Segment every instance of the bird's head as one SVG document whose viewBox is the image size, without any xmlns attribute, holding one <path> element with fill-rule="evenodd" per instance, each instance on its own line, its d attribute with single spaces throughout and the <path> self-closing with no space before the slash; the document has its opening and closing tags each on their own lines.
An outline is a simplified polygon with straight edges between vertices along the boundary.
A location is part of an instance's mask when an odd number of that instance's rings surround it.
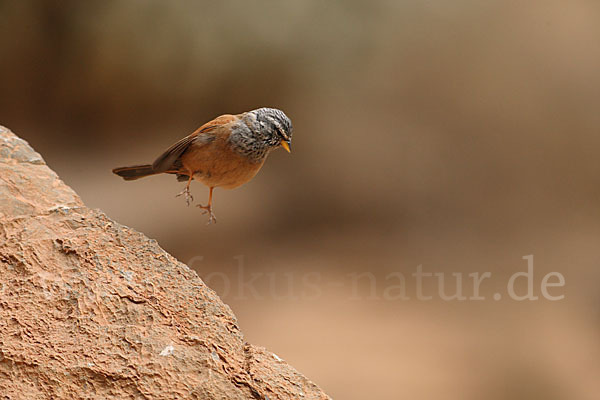
<svg viewBox="0 0 600 400">
<path fill-rule="evenodd" d="M 292 122 L 282 110 L 271 108 L 259 108 L 250 112 L 255 114 L 256 121 L 259 130 L 265 140 L 271 148 L 282 147 L 288 152 L 291 152 L 291 144 L 293 129 Z"/>
</svg>

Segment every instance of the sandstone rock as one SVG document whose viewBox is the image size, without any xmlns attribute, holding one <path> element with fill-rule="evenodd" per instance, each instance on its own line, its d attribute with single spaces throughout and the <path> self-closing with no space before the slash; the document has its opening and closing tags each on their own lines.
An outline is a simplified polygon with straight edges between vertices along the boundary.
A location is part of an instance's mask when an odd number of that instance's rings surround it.
<svg viewBox="0 0 600 400">
<path fill-rule="evenodd" d="M 98 398 L 197 399 L 328 399 L 318 387 L 273 354 L 245 342 L 233 313 L 194 272 L 161 249 L 156 242 L 133 230 L 113 221 L 100 211 L 88 209 L 72 189 L 66 186 L 29 145 L 4 128 L 0 127 L 0 396 L 4 399 L 94 399 Z"/>
</svg>

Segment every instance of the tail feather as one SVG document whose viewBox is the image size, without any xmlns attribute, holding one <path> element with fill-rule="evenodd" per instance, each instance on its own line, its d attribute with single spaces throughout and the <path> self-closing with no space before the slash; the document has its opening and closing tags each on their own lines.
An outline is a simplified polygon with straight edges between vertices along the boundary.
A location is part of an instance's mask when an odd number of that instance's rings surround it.
<svg viewBox="0 0 600 400">
<path fill-rule="evenodd" d="M 134 180 L 148 176 L 156 174 L 152 166 L 153 165 L 138 165 L 125 167 L 121 167 L 113 169 L 112 172 L 119 176 L 120 176 L 126 180 Z"/>
</svg>

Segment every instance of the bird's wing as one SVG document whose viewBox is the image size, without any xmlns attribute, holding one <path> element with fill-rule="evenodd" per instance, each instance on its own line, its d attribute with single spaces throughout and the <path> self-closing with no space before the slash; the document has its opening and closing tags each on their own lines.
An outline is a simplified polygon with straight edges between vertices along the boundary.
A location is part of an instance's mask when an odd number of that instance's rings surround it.
<svg viewBox="0 0 600 400">
<path fill-rule="evenodd" d="M 233 121 L 238 117 L 231 115 L 222 115 L 210 121 L 203 125 L 190 135 L 178 141 L 169 148 L 154 161 L 152 165 L 153 169 L 156 173 L 171 171 L 179 158 L 189 147 L 192 143 L 196 145 L 202 146 L 210 143 L 216 138 L 211 132 L 215 129 Z"/>
</svg>

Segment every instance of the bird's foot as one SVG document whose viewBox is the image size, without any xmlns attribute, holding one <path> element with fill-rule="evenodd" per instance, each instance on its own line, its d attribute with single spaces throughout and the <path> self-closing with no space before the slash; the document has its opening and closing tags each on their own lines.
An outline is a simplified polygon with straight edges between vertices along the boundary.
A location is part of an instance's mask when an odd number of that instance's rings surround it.
<svg viewBox="0 0 600 400">
<path fill-rule="evenodd" d="M 194 199 L 190 192 L 189 187 L 186 187 L 183 191 L 176 195 L 176 197 L 183 196 L 181 195 L 185 196 L 185 199 L 188 206 L 192 203 Z"/>
<path fill-rule="evenodd" d="M 207 224 L 208 225 L 212 224 L 217 222 L 215 214 L 212 212 L 212 208 L 209 204 L 209 206 L 198 205 L 196 206 L 204 210 L 202 215 L 207 214 L 209 215 L 209 218 Z"/>
</svg>

